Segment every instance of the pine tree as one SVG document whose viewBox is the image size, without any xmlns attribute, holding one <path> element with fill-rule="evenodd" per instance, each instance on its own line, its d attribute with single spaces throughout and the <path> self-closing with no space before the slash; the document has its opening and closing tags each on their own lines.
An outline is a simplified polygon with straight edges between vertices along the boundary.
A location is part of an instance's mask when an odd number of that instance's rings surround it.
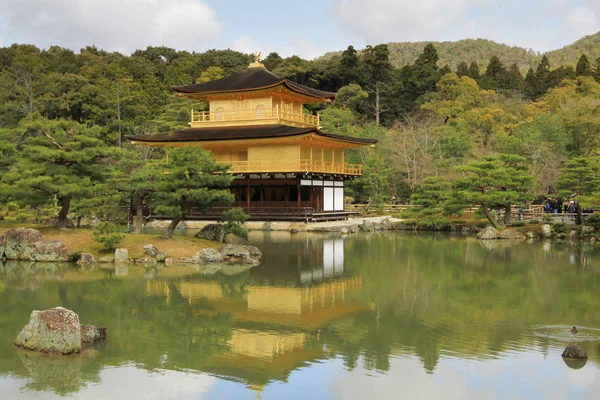
<svg viewBox="0 0 600 400">
<path fill-rule="evenodd" d="M 152 200 L 155 212 L 159 214 L 171 217 L 172 221 L 164 235 L 165 239 L 170 239 L 179 222 L 184 221 L 194 209 L 200 212 L 205 212 L 211 207 L 217 204 L 227 204 L 233 202 L 233 196 L 229 190 L 233 175 L 227 174 L 228 166 L 216 163 L 212 158 L 209 152 L 198 147 L 181 147 L 170 150 L 168 162 L 164 165 L 167 173 L 163 173 L 155 185 L 155 193 Z"/>
<path fill-rule="evenodd" d="M 469 76 L 469 69 L 466 63 L 467 62 L 462 61 L 458 66 L 456 72 L 456 73 L 458 77 Z"/>
<path fill-rule="evenodd" d="M 454 168 L 456 171 L 465 174 L 464 178 L 457 179 L 454 183 L 456 194 L 461 200 L 466 199 L 472 204 L 479 204 L 488 221 L 497 229 L 498 223 L 491 213 L 490 209 L 501 207 L 505 209 L 505 224 L 510 223 L 511 205 L 528 200 L 532 197 L 527 194 L 534 178 L 527 173 L 524 157 L 513 155 L 502 154 L 498 156 L 487 157 L 482 161 L 477 161 Z"/>
<path fill-rule="evenodd" d="M 600 58 L 599 56 L 596 60 L 594 70 L 594 78 L 599 84 L 600 82 Z"/>
<path fill-rule="evenodd" d="M 380 125 L 380 116 L 383 111 L 381 104 L 381 100 L 384 82 L 388 79 L 392 68 L 389 58 L 389 50 L 387 44 L 381 44 L 376 46 L 367 46 L 363 54 L 362 62 L 363 62 L 364 75 L 368 83 L 367 87 L 371 88 L 374 95 L 374 112 L 376 124 Z"/>
<path fill-rule="evenodd" d="M 18 147 L 19 154 L 10 171 L 2 177 L 4 184 L 12 188 L 12 193 L 15 200 L 27 205 L 49 204 L 55 198 L 61 208 L 58 214 L 58 226 L 62 228 L 66 226 L 72 200 L 89 198 L 94 192 L 94 187 L 103 183 L 113 174 L 113 169 L 108 161 L 117 157 L 120 153 L 119 149 L 108 147 L 100 138 L 101 128 L 97 126 L 90 128 L 72 121 L 58 120 L 53 121 L 37 116 L 23 119 L 14 133 L 24 140 Z"/>
<path fill-rule="evenodd" d="M 473 79 L 478 80 L 480 77 L 480 72 L 479 67 L 476 61 L 474 61 L 470 64 L 469 69 L 469 71 L 468 76 Z"/>
<path fill-rule="evenodd" d="M 577 77 L 578 76 L 592 76 L 594 75 L 591 64 L 586 54 L 582 54 L 577 64 L 575 72 Z"/>
<path fill-rule="evenodd" d="M 358 70 L 360 61 L 357 52 L 352 45 L 349 45 L 347 49 L 342 52 L 342 56 L 340 60 L 340 73 L 343 85 L 348 85 L 352 83 L 357 83 L 359 76 L 359 72 Z"/>
</svg>

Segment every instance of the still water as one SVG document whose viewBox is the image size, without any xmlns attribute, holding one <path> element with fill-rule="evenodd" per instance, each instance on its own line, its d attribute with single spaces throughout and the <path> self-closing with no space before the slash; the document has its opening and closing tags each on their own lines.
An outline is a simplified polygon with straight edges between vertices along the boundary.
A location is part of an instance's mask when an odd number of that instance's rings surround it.
<svg viewBox="0 0 600 400">
<path fill-rule="evenodd" d="M 84 270 L 68 265 L 0 262 L 0 398 L 165 399 L 379 399 L 407 397 L 425 399 L 600 399 L 600 250 L 586 245 L 527 243 L 512 246 L 484 244 L 471 239 L 441 235 L 375 234 L 348 237 L 262 232 L 251 235 L 251 241 L 264 251 L 262 265 L 250 269 L 198 270 L 192 267 L 101 269 Z M 109 339 L 78 356 L 44 357 L 14 348 L 13 341 L 32 311 L 60 305 L 78 312 L 83 323 L 107 325 Z M 590 358 L 586 364 L 567 365 L 559 355 L 570 341 L 582 343 Z M 580 332 L 574 335 L 568 331 L 575 324 Z"/>
</svg>

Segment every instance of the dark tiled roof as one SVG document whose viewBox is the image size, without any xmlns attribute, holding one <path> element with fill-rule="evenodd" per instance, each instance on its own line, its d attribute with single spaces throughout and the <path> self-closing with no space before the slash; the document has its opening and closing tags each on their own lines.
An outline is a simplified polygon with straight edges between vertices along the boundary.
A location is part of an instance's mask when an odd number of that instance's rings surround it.
<svg viewBox="0 0 600 400">
<path fill-rule="evenodd" d="M 310 128 L 292 127 L 278 124 L 278 125 L 238 126 L 192 128 L 183 130 L 140 136 L 126 136 L 127 140 L 150 143 L 155 142 L 199 141 L 197 142 L 224 140 L 257 139 L 295 136 L 313 132 L 319 136 L 346 141 L 351 143 L 370 144 L 374 144 L 379 141 L 375 139 L 366 139 L 325 133 L 315 128 Z"/>
<path fill-rule="evenodd" d="M 318 90 L 279 77 L 264 68 L 258 67 L 253 67 L 221 79 L 199 84 L 173 87 L 173 90 L 181 93 L 210 94 L 228 92 L 240 92 L 267 88 L 276 86 L 282 84 L 286 86 L 291 90 L 295 92 L 313 97 L 320 98 L 331 99 L 335 97 L 335 93 Z"/>
</svg>

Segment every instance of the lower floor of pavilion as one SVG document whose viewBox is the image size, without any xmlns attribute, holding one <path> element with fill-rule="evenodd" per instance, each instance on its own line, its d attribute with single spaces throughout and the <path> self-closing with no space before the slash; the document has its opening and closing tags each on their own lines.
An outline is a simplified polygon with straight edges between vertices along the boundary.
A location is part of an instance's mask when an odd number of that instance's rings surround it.
<svg viewBox="0 0 600 400">
<path fill-rule="evenodd" d="M 313 175 L 305 175 L 297 176 L 292 174 L 262 175 L 251 175 L 237 176 L 231 184 L 231 191 L 235 197 L 234 203 L 224 206 L 215 206 L 205 213 L 193 212 L 188 219 L 195 220 L 211 220 L 220 218 L 222 212 L 233 207 L 240 207 L 250 216 L 250 220 L 273 221 L 291 221 L 314 222 L 321 221 L 344 220 L 357 212 L 345 212 L 345 183 L 347 178 L 343 176 Z"/>
</svg>

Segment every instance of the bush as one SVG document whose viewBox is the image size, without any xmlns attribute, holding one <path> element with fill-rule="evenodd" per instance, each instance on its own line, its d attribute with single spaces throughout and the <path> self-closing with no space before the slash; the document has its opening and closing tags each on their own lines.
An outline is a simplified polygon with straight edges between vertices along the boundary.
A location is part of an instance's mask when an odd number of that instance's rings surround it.
<svg viewBox="0 0 600 400">
<path fill-rule="evenodd" d="M 450 219 L 443 217 L 432 217 L 434 218 L 425 219 L 418 222 L 418 228 L 424 230 L 438 230 L 443 231 L 450 230 L 451 226 L 450 225 Z"/>
<path fill-rule="evenodd" d="M 248 230 L 242 224 L 251 216 L 243 212 L 242 208 L 236 207 L 238 208 L 232 208 L 223 212 L 221 216 L 221 221 L 224 222 L 224 237 L 228 234 L 233 234 L 247 240 L 248 238 Z"/>
<path fill-rule="evenodd" d="M 589 217 L 584 220 L 584 225 L 587 225 L 592 227 L 595 231 L 599 231 L 600 229 L 600 213 L 596 213 L 589 216 Z"/>
<path fill-rule="evenodd" d="M 513 227 L 521 227 L 525 226 L 525 221 L 513 221 L 512 224 Z"/>
<path fill-rule="evenodd" d="M 102 222 L 97 226 L 96 230 L 93 234 L 93 240 L 103 244 L 104 249 L 109 250 L 113 250 L 117 248 L 117 247 L 125 237 L 125 235 L 118 233 L 118 227 L 114 224 L 110 222 Z"/>
<path fill-rule="evenodd" d="M 552 227 L 555 233 L 565 233 L 566 231 L 566 224 L 564 223 L 554 223 Z"/>
</svg>

